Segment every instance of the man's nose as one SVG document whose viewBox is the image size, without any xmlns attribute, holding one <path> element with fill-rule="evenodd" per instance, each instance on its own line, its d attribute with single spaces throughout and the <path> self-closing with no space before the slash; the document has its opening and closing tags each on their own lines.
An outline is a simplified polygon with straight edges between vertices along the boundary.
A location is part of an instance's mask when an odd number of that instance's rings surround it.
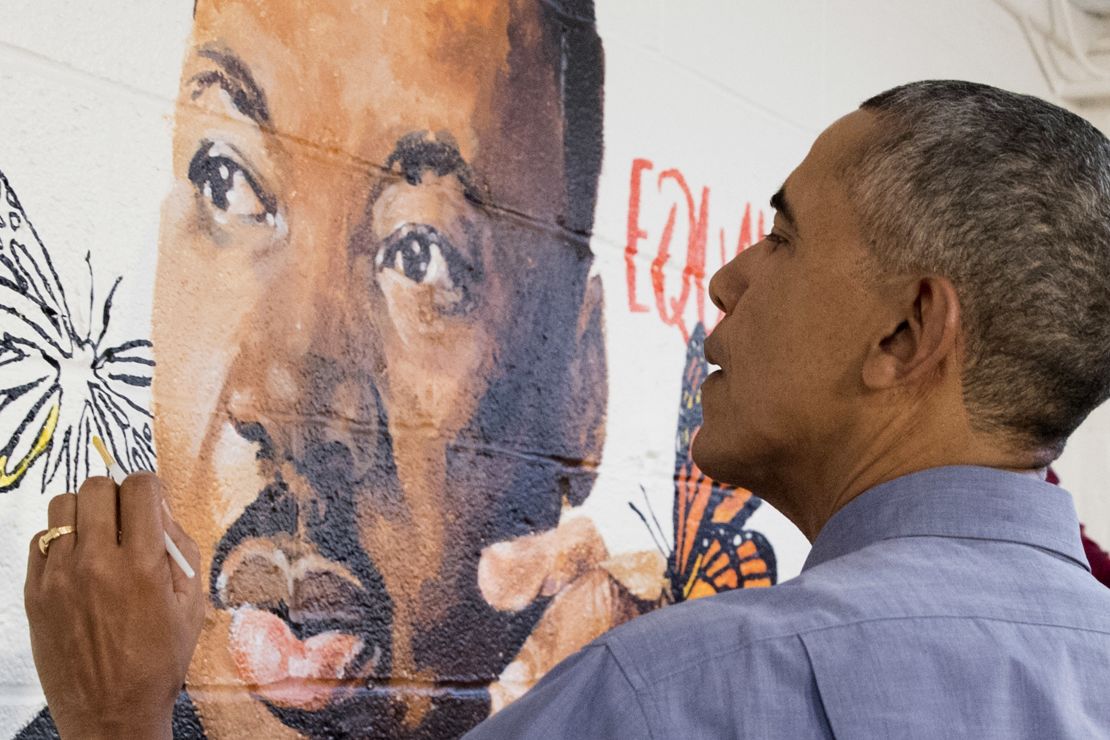
<svg viewBox="0 0 1110 740">
<path fill-rule="evenodd" d="M 748 288 L 749 282 L 744 273 L 744 267 L 742 261 L 746 252 L 742 252 L 722 267 L 712 276 L 709 286 L 710 299 L 717 308 L 727 314 L 731 313 L 736 304 Z"/>
</svg>

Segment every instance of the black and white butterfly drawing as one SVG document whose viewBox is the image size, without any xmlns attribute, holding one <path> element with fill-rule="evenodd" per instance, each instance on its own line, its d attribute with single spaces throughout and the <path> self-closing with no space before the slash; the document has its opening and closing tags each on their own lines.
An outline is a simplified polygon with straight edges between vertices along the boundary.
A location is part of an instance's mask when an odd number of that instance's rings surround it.
<svg viewBox="0 0 1110 740">
<path fill-rule="evenodd" d="M 154 469 L 155 454 L 147 399 L 154 366 L 151 341 L 137 338 L 105 347 L 114 296 L 123 276 L 116 277 L 105 299 L 98 304 L 94 293 L 91 256 L 86 253 L 88 310 L 71 311 L 69 299 L 49 254 L 5 175 L 0 171 L 0 493 L 26 487 L 32 472 L 41 469 L 41 493 L 49 487 L 73 492 L 84 479 L 100 469 L 95 450 L 90 461 L 91 437 L 99 434 L 125 470 Z"/>
</svg>

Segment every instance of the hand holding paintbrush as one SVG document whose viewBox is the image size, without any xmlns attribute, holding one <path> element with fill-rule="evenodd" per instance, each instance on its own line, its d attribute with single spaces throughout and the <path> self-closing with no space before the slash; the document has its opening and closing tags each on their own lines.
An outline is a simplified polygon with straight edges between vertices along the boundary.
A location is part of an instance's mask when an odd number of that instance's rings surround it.
<svg viewBox="0 0 1110 740">
<path fill-rule="evenodd" d="M 202 579 L 194 576 L 201 559 L 198 546 L 164 508 L 161 483 L 153 473 L 125 474 L 99 441 L 95 440 L 111 476 L 86 479 L 78 492 L 52 497 L 48 507 L 48 527 L 32 539 L 24 595 L 34 659 L 51 714 L 62 737 L 171 738 L 171 715 L 203 623 L 205 602 Z"/>
<path fill-rule="evenodd" d="M 118 486 L 126 478 L 126 474 L 111 455 L 99 436 L 92 436 L 92 443 L 102 458 L 108 469 L 109 476 Z M 193 578 L 196 574 L 167 532 L 163 532 L 165 548 L 167 552 L 174 561 L 189 578 Z"/>
</svg>

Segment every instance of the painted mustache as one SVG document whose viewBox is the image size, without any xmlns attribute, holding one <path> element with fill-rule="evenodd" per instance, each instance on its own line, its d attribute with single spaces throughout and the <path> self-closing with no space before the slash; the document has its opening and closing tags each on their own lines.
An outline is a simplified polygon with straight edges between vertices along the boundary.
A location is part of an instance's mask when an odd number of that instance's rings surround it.
<svg viewBox="0 0 1110 740">
<path fill-rule="evenodd" d="M 216 608 L 233 610 L 232 645 L 243 678 L 250 684 L 275 683 L 294 678 L 310 681 L 331 681 L 389 676 L 391 630 L 393 607 L 377 570 L 361 550 L 342 560 L 323 557 L 315 543 L 296 537 L 297 503 L 281 482 L 265 488 L 222 538 L 212 562 L 211 601 Z M 330 532 L 333 539 L 344 538 L 344 530 L 337 528 Z"/>
<path fill-rule="evenodd" d="M 359 544 L 350 491 L 360 483 L 352 478 L 351 452 L 340 442 L 308 442 L 304 448 L 306 460 L 294 462 L 282 455 L 303 476 L 310 479 L 320 472 L 309 468 L 324 466 L 331 485 L 315 492 L 325 500 L 307 503 L 289 490 L 277 463 L 273 441 L 261 423 L 237 424 L 241 436 L 259 444 L 259 465 L 273 479 L 229 528 L 216 547 L 210 570 L 210 598 L 215 608 L 233 611 L 228 645 L 241 679 L 269 704 L 306 710 L 320 709 L 344 695 L 390 676 L 393 605 L 380 573 Z"/>
<path fill-rule="evenodd" d="M 303 445 L 297 461 L 276 444 L 261 423 L 238 424 L 239 434 L 258 444 L 259 467 L 271 479 L 218 542 L 210 566 L 210 599 L 215 608 L 232 612 L 227 644 L 240 678 L 278 721 L 311 737 L 431 737 L 449 734 L 448 728 L 471 727 L 489 713 L 487 683 L 496 670 L 480 671 L 480 675 L 417 685 L 394 676 L 392 634 L 395 608 L 378 569 L 359 543 L 352 493 L 365 487 L 349 450 L 339 443 L 319 440 Z M 489 634 L 512 633 L 514 646 L 522 641 L 543 605 L 512 615 L 513 626 L 500 625 Z M 279 459 L 296 470 L 313 488 L 311 498 L 295 494 L 283 479 Z M 430 706 L 426 721 L 407 727 L 406 699 L 423 696 Z M 375 474 L 395 481 L 388 442 L 379 446 L 390 460 L 377 460 Z M 326 480 L 317 480 L 327 470 Z"/>
</svg>

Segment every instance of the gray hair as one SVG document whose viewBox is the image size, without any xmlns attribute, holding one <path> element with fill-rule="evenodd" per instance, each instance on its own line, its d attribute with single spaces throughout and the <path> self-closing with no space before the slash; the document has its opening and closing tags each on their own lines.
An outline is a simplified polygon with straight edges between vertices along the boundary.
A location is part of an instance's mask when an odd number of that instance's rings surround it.
<svg viewBox="0 0 1110 740">
<path fill-rule="evenodd" d="M 847 183 L 871 251 L 880 267 L 892 271 L 923 271 L 951 278 L 960 298 L 967 353 L 963 374 L 964 401 L 976 429 L 997 433 L 1036 452 L 1041 465 L 1059 456 L 1069 435 L 1110 393 L 1110 142 L 1085 119 L 1040 99 L 965 81 L 924 81 L 897 87 L 865 101 L 860 107 L 878 115 L 881 134 L 848 169 Z"/>
</svg>

